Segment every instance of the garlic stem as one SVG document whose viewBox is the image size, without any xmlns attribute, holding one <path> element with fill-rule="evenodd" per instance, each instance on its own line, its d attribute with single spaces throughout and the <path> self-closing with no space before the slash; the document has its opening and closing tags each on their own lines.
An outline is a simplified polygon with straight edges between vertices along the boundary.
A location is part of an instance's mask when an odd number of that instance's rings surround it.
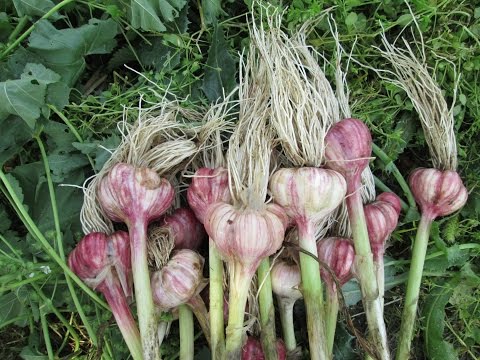
<svg viewBox="0 0 480 360">
<path fill-rule="evenodd" d="M 374 259 L 374 265 L 376 269 L 376 276 L 378 287 L 379 295 L 381 299 L 382 309 L 384 306 L 385 284 L 384 271 L 384 261 L 383 254 L 376 259 Z"/>
<path fill-rule="evenodd" d="M 147 225 L 145 221 L 141 220 L 137 220 L 134 224 L 128 226 L 131 238 L 131 250 L 132 270 L 133 274 L 136 304 L 143 350 L 145 360 L 155 359 L 159 358 L 158 349 L 156 345 L 156 322 L 152 292 L 148 267 L 146 233 L 147 235 Z"/>
<path fill-rule="evenodd" d="M 272 284 L 270 274 L 270 262 L 268 257 L 262 260 L 257 270 L 258 285 L 260 289 L 259 296 L 259 309 L 260 315 L 261 337 L 262 348 L 265 355 L 265 360 L 278 360 L 276 341 L 277 340 L 275 328 L 275 311 L 273 301 Z"/>
<path fill-rule="evenodd" d="M 178 306 L 179 316 L 180 338 L 180 353 L 179 360 L 193 360 L 194 356 L 194 335 L 193 314 L 191 310 L 186 304 Z"/>
<path fill-rule="evenodd" d="M 143 358 L 140 334 L 127 302 L 125 295 L 117 278 L 110 274 L 106 278 L 102 287 L 102 292 L 106 299 L 110 307 L 124 339 L 134 360 L 142 360 Z"/>
<path fill-rule="evenodd" d="M 189 300 L 187 304 L 191 309 L 196 318 L 199 323 L 203 333 L 211 349 L 211 340 L 210 333 L 211 333 L 207 309 L 205 304 L 203 300 L 199 295 L 195 295 Z"/>
<path fill-rule="evenodd" d="M 423 270 L 427 248 L 431 226 L 433 222 L 433 218 L 422 213 L 413 248 L 412 258 L 410 267 L 408 280 L 401 325 L 400 330 L 400 338 L 396 355 L 396 360 L 405 360 L 409 358 L 410 354 L 411 342 L 413 335 L 416 314 Z"/>
<path fill-rule="evenodd" d="M 390 359 L 385 325 L 383 317 L 383 309 L 376 278 L 375 269 L 368 234 L 363 206 L 360 191 L 359 192 L 360 184 L 359 177 L 353 181 L 347 181 L 348 194 L 346 198 L 347 205 L 351 226 L 356 256 L 355 265 L 355 271 L 360 283 L 365 311 L 368 325 L 369 333 L 375 347 L 375 351 L 379 360 L 386 360 Z"/>
<path fill-rule="evenodd" d="M 243 340 L 245 334 L 244 325 L 245 306 L 246 306 L 249 288 L 255 271 L 249 271 L 240 264 L 232 264 L 230 271 L 230 278 L 229 287 L 230 291 L 229 296 L 229 313 L 228 324 L 226 330 L 226 359 L 240 359 L 242 350 Z"/>
<path fill-rule="evenodd" d="M 337 320 L 339 307 L 337 291 L 335 284 L 333 287 L 328 287 L 327 292 L 327 299 L 325 309 L 326 314 L 325 318 L 326 322 L 326 327 L 327 341 L 329 354 L 329 358 L 333 358 L 333 351 L 334 339 L 336 330 Z"/>
<path fill-rule="evenodd" d="M 209 314 L 210 320 L 210 331 L 212 360 L 221 360 L 224 358 L 225 348 L 224 323 L 224 315 L 223 311 L 224 303 L 223 278 L 223 264 L 214 243 L 212 239 L 209 239 L 209 282 L 210 286 L 209 297 L 209 304 L 210 310 Z"/>
<path fill-rule="evenodd" d="M 297 348 L 297 344 L 295 336 L 293 316 L 293 310 L 295 301 L 290 299 L 277 296 L 277 301 L 279 308 L 280 322 L 281 320 L 283 335 L 283 339 L 285 343 L 287 351 L 289 352 L 293 351 Z"/>
<path fill-rule="evenodd" d="M 307 314 L 307 324 L 310 354 L 312 360 L 328 359 L 328 352 L 326 344 L 325 327 L 323 316 L 323 299 L 322 289 L 319 266 L 317 259 L 301 251 L 300 256 L 300 264 L 302 283 L 302 291 L 305 303 Z M 303 222 L 298 221 L 297 225 L 299 236 L 299 244 L 302 249 L 311 254 L 317 256 L 317 250 L 314 232 L 314 224 L 307 220 Z"/>
</svg>

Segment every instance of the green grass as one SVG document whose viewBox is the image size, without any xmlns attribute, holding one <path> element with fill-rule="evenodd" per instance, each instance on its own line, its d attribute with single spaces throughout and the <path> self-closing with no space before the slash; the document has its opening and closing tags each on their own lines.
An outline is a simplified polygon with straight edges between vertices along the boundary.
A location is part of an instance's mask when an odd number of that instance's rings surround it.
<svg viewBox="0 0 480 360">
<path fill-rule="evenodd" d="M 154 104 L 165 90 L 180 98 L 188 98 L 182 106 L 210 104 L 221 85 L 232 89 L 238 79 L 238 54 L 248 42 L 248 29 L 245 22 L 246 4 L 238 2 L 224 2 L 221 12 L 217 2 L 188 2 L 170 22 L 160 16 L 167 29 L 161 33 L 132 26 L 127 1 L 90 1 L 62 2 L 58 12 L 50 11 L 47 22 L 59 29 L 78 29 L 94 17 L 103 21 L 97 47 L 85 51 L 80 47 L 74 59 L 85 59 L 85 65 L 76 68 L 69 65 L 68 49 L 60 48 L 62 64 L 52 65 L 52 48 L 37 50 L 31 36 L 38 34 L 39 19 L 51 6 L 42 13 L 26 8 L 15 8 L 10 1 L 0 4 L 0 86 L 13 80 L 37 100 L 13 99 L 29 108 L 29 114 L 8 110 L 4 101 L 0 106 L 0 162 L 3 180 L 0 184 L 0 324 L 0 358 L 43 358 L 75 355 L 83 358 L 99 354 L 106 359 L 124 359 L 127 350 L 109 312 L 99 297 L 79 285 L 60 264 L 82 236 L 78 215 L 82 200 L 81 190 L 59 184 L 80 184 L 102 166 L 109 154 L 97 145 L 112 150 L 121 140 L 115 124 L 124 116 L 124 107 L 130 107 L 128 119 L 134 119 L 141 95 L 145 104 Z M 460 359 L 480 358 L 479 246 L 480 238 L 480 74 L 480 8 L 467 1 L 439 1 L 415 0 L 410 4 L 421 29 L 429 65 L 450 105 L 455 85 L 454 68 L 461 74 L 454 111 L 459 153 L 459 171 L 470 193 L 468 204 L 459 213 L 436 221 L 433 228 L 420 301 L 419 333 L 414 340 L 415 358 L 434 358 L 432 343 L 450 350 Z M 285 14 L 285 27 L 291 28 L 316 17 L 319 11 L 334 6 L 330 12 L 337 24 L 342 44 L 357 62 L 350 62 L 348 78 L 353 115 L 366 121 L 372 131 L 374 140 L 386 157 L 374 160 L 374 173 L 380 181 L 408 201 L 389 161 L 393 161 L 404 179 L 414 167 L 431 165 L 417 114 L 403 91 L 381 81 L 375 73 L 359 63 L 382 69 L 388 66 L 373 47 L 379 45 L 382 27 L 391 41 L 401 34 L 412 44 L 412 19 L 404 0 L 340 1 L 294 0 Z M 408 270 L 408 261 L 417 223 L 415 216 L 407 217 L 403 216 L 387 250 L 397 276 Z M 404 285 L 397 285 L 387 292 L 385 311 L 394 346 L 396 330 L 399 326 Z M 328 59 L 333 59 L 335 43 L 324 18 L 308 37 L 308 42 Z M 21 76 L 27 63 L 41 64 L 52 72 L 45 83 L 38 74 L 24 83 Z M 174 329 L 163 345 L 165 357 L 172 360 L 178 353 L 178 330 Z M 337 352 L 355 345 L 348 336 L 340 336 Z M 76 40 L 91 44 L 94 37 L 78 31 Z M 219 42 L 225 45 L 213 54 L 212 45 Z M 220 69 L 215 64 L 215 56 L 221 56 Z M 333 69 L 326 68 L 327 75 L 333 80 Z M 438 324 L 444 327 L 441 333 L 435 333 Z M 123 67 L 124 62 L 138 72 Z M 198 341 L 199 352 L 205 342 Z M 352 314 L 360 308 L 351 307 Z"/>
</svg>

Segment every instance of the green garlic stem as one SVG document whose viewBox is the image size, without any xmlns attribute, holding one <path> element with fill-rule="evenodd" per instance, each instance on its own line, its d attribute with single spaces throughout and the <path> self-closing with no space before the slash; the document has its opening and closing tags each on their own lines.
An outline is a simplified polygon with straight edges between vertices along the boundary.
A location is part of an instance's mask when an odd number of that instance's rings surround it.
<svg viewBox="0 0 480 360">
<path fill-rule="evenodd" d="M 226 330 L 226 359 L 240 359 L 242 350 L 244 335 L 245 335 L 244 322 L 245 307 L 247 302 L 248 293 L 254 272 L 248 271 L 240 264 L 232 264 L 230 271 L 230 278 L 229 287 L 230 291 L 229 298 L 229 313 L 228 324 Z"/>
<path fill-rule="evenodd" d="M 275 310 L 273 302 L 272 284 L 270 274 L 270 261 L 268 257 L 261 261 L 257 270 L 258 286 L 261 286 L 259 294 L 259 309 L 260 315 L 261 337 L 262 348 L 265 355 L 265 360 L 278 360 L 276 345 L 275 316 Z"/>
<path fill-rule="evenodd" d="M 143 221 L 137 221 L 132 226 L 128 225 L 131 239 L 131 256 L 135 295 L 140 332 L 144 357 L 144 360 L 151 360 L 160 358 L 159 351 L 157 347 L 156 333 L 157 327 L 152 292 L 148 267 L 146 233 L 147 235 L 147 224 Z"/>
<path fill-rule="evenodd" d="M 223 279 L 223 263 L 212 239 L 209 239 L 209 284 L 210 288 L 209 295 L 209 303 L 210 311 L 209 315 L 210 319 L 210 332 L 212 359 L 215 360 L 221 360 L 224 358 L 225 348 L 224 321 L 224 302 Z"/>
<path fill-rule="evenodd" d="M 412 341 L 419 296 L 423 270 L 426 254 L 430 231 L 433 221 L 432 217 L 422 214 L 413 248 L 412 257 L 407 284 L 407 288 L 402 316 L 402 320 L 400 330 L 400 338 L 396 355 L 396 360 L 405 360 L 409 358 L 410 354 L 411 342 Z"/>
<path fill-rule="evenodd" d="M 200 295 L 195 295 L 189 300 L 187 304 L 191 309 L 197 320 L 207 341 L 207 342 L 211 349 L 211 340 L 210 333 L 211 333 L 209 321 L 208 312 L 205 304 L 203 300 Z"/>
<path fill-rule="evenodd" d="M 193 360 L 194 356 L 194 333 L 193 314 L 191 310 L 186 304 L 178 306 L 179 314 L 180 342 L 180 353 L 179 360 Z"/>
<path fill-rule="evenodd" d="M 277 296 L 277 303 L 279 307 L 279 312 L 281 324 L 282 326 L 283 338 L 287 351 L 290 352 L 296 349 L 297 345 L 294 328 L 293 314 L 293 310 L 295 301 L 290 299 Z"/>
<path fill-rule="evenodd" d="M 382 309 L 384 306 L 385 284 L 384 267 L 384 259 L 383 254 L 377 259 L 374 260 L 374 264 L 376 269 L 376 277 L 379 291 L 379 295 L 381 299 Z"/>
<path fill-rule="evenodd" d="M 346 198 L 347 207 L 353 236 L 353 240 L 356 254 L 355 263 L 356 274 L 360 283 L 362 298 L 368 324 L 369 334 L 372 340 L 377 357 L 381 360 L 389 360 L 390 356 L 386 331 L 383 315 L 383 309 L 376 278 L 376 273 L 371 250 L 360 191 L 358 186 L 350 184 L 348 194 Z"/>
<path fill-rule="evenodd" d="M 309 342 L 310 356 L 312 360 L 319 360 L 328 359 L 328 351 L 326 341 L 325 326 L 323 316 L 322 286 L 319 265 L 317 259 L 301 251 L 300 256 L 300 264 L 302 284 L 301 286 L 307 313 L 307 326 Z M 302 223 L 298 221 L 297 225 L 299 236 L 299 245 L 305 251 L 317 257 L 317 251 L 314 228 L 314 224 L 308 221 Z"/>
<path fill-rule="evenodd" d="M 337 292 L 336 287 L 334 284 L 332 288 L 327 288 L 327 299 L 325 308 L 326 310 L 326 318 L 325 316 L 326 327 L 327 341 L 329 354 L 329 358 L 333 358 L 333 348 L 338 314 L 339 306 Z"/>
</svg>

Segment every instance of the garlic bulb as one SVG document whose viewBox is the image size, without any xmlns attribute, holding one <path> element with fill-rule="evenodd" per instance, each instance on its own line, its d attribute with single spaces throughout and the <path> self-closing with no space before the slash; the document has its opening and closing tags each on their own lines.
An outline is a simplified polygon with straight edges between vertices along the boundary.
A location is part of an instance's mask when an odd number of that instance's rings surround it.
<svg viewBox="0 0 480 360">
<path fill-rule="evenodd" d="M 254 272 L 258 266 L 260 260 L 275 253 L 281 246 L 287 224 L 287 217 L 281 207 L 271 203 L 261 210 L 257 210 L 249 208 L 243 209 L 237 209 L 232 205 L 220 202 L 209 207 L 206 215 L 205 226 L 206 231 L 213 240 L 218 250 L 223 257 L 246 266 L 248 271 Z"/>
<path fill-rule="evenodd" d="M 270 181 L 270 190 L 276 203 L 282 206 L 285 210 L 288 216 L 296 221 L 305 222 L 308 218 L 312 223 L 317 223 L 336 208 L 344 198 L 346 190 L 346 184 L 344 178 L 337 172 L 331 170 L 309 167 L 302 168 L 284 168 L 280 169 L 273 174 Z"/>
<path fill-rule="evenodd" d="M 355 259 L 355 253 L 353 245 L 350 239 L 335 237 L 329 237 L 319 241 L 317 245 L 318 257 L 322 261 L 329 267 L 337 279 L 340 285 L 344 284 L 352 278 L 352 266 Z M 335 284 L 328 270 L 322 267 L 321 272 L 322 278 L 330 288 L 335 288 Z"/>
<path fill-rule="evenodd" d="M 292 300 L 294 302 L 302 297 L 301 291 L 299 290 L 301 281 L 301 276 L 299 266 L 295 263 L 290 264 L 283 260 L 278 260 L 280 261 L 276 261 L 272 268 L 271 273 L 272 289 L 276 296 Z"/>
<path fill-rule="evenodd" d="M 204 228 L 195 215 L 193 211 L 187 208 L 177 208 L 172 214 L 165 217 L 162 222 L 162 228 L 168 229 L 174 240 L 174 248 L 178 250 L 181 249 L 188 249 L 195 250 L 199 248 L 202 242 L 206 238 L 206 233 Z"/>
<path fill-rule="evenodd" d="M 109 236 L 99 232 L 87 234 L 69 255 L 68 262 L 69 267 L 89 286 L 103 294 L 109 305 L 133 359 L 138 360 L 144 359 L 142 349 L 140 334 L 127 302 L 127 297 L 131 296 L 131 271 L 129 237 L 127 233 L 119 231 Z"/>
<path fill-rule="evenodd" d="M 155 171 L 147 168 L 136 168 L 130 164 L 120 163 L 115 165 L 101 181 L 98 190 L 98 197 L 100 204 L 107 215 L 111 220 L 119 222 L 124 222 L 128 225 L 140 219 L 149 222 L 160 217 L 171 205 L 174 195 L 174 191 L 172 185 L 165 179 L 159 177 Z"/>
<path fill-rule="evenodd" d="M 397 196 L 396 202 L 393 193 L 387 193 L 392 195 L 385 196 L 386 192 L 378 196 L 376 201 L 365 206 L 364 205 L 364 210 L 370 243 L 375 262 L 384 255 L 385 248 L 385 244 L 390 235 L 395 229 L 398 223 L 399 211 L 398 212 L 400 202 Z M 380 200 L 381 199 L 389 200 L 389 202 Z M 393 206 L 391 202 L 395 203 Z"/>
<path fill-rule="evenodd" d="M 214 169 L 208 168 L 201 168 L 197 170 L 187 191 L 187 199 L 190 206 L 201 223 L 205 223 L 205 216 L 208 206 L 220 201 L 228 203 L 231 202 L 231 197 L 228 179 L 228 171 L 224 168 L 219 167 Z"/>
<path fill-rule="evenodd" d="M 422 211 L 422 215 L 434 220 L 436 217 L 448 215 L 458 210 L 464 206 L 468 197 L 468 193 L 460 177 L 457 172 L 447 170 L 443 171 L 431 168 L 418 168 L 412 172 L 409 178 L 409 184 L 413 194 Z"/>
<path fill-rule="evenodd" d="M 361 120 L 349 118 L 339 121 L 330 128 L 325 138 L 325 149 L 326 167 L 342 174 L 347 181 L 348 189 L 348 193 L 355 191 L 354 187 L 354 183 L 359 182 L 361 174 L 368 165 L 371 156 L 372 146 L 372 140 L 370 132 L 366 125 Z"/>
<path fill-rule="evenodd" d="M 205 281 L 202 274 L 203 272 L 204 259 L 196 252 L 188 249 L 184 249 L 176 252 L 165 266 L 161 270 L 154 273 L 151 280 L 154 300 L 155 304 L 164 310 L 169 310 L 186 303 L 194 296 L 200 293 L 205 285 Z"/>
</svg>

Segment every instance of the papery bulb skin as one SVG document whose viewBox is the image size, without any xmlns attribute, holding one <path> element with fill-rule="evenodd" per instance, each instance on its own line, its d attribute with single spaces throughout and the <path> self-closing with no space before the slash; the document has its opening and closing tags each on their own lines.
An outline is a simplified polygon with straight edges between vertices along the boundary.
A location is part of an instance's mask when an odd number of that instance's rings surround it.
<svg viewBox="0 0 480 360">
<path fill-rule="evenodd" d="M 98 188 L 98 198 L 102 208 L 110 219 L 117 222 L 124 222 L 130 225 L 137 221 L 148 222 L 160 218 L 165 211 L 171 206 L 174 196 L 174 190 L 171 184 L 166 179 L 160 178 L 156 172 L 148 168 L 137 168 L 131 165 L 123 163 L 117 163 L 101 181 Z"/>
<path fill-rule="evenodd" d="M 162 227 L 166 227 L 172 234 L 174 241 L 174 248 L 178 250 L 183 249 L 188 249 L 195 250 L 199 248 L 206 236 L 205 230 L 203 226 L 199 221 L 192 210 L 187 208 L 177 208 L 172 214 L 165 217 L 162 222 Z"/>
<path fill-rule="evenodd" d="M 249 336 L 242 349 L 242 353 L 241 360 L 264 360 L 265 358 L 261 344 L 259 340 L 253 337 Z M 277 356 L 278 354 L 277 360 L 285 360 L 287 351 L 284 344 L 281 340 L 277 340 L 276 344 Z"/>
<path fill-rule="evenodd" d="M 275 262 L 270 273 L 271 277 L 272 287 L 273 293 L 277 296 L 288 299 L 294 301 L 302 298 L 302 294 L 299 290 L 301 282 L 301 275 L 299 267 L 296 263 L 288 263 L 284 260 L 280 260 Z"/>
<path fill-rule="evenodd" d="M 355 259 L 355 253 L 353 245 L 350 239 L 335 237 L 329 237 L 319 241 L 317 245 L 318 256 L 321 261 L 328 265 L 337 278 L 340 285 L 342 285 L 349 281 L 352 277 L 352 266 Z M 335 289 L 335 284 L 330 274 L 326 269 L 322 268 L 321 271 L 321 277 L 331 289 Z"/>
<path fill-rule="evenodd" d="M 197 170 L 187 191 L 187 198 L 189 205 L 201 223 L 205 223 L 205 217 L 207 209 L 209 206 L 217 202 L 221 202 L 230 203 L 232 199 L 230 192 L 229 185 L 228 170 L 224 168 L 220 167 L 215 169 L 209 168 L 201 168 Z"/>
<path fill-rule="evenodd" d="M 99 232 L 95 232 L 87 235 L 79 242 L 74 250 L 70 254 L 68 258 L 68 264 L 72 271 L 90 287 L 96 289 L 104 280 L 106 276 L 110 273 L 112 263 L 108 253 L 108 248 L 107 235 Z"/>
<path fill-rule="evenodd" d="M 121 284 L 124 292 L 127 297 L 132 296 L 130 246 L 128 233 L 122 231 L 118 231 L 109 236 L 103 233 L 97 232 L 91 233 L 87 235 L 78 243 L 76 247 L 70 254 L 68 260 L 69 267 L 91 288 L 96 289 L 104 280 L 107 275 L 111 273 L 114 267 Z"/>
<path fill-rule="evenodd" d="M 440 216 L 446 216 L 462 208 L 466 203 L 468 196 L 468 192 L 457 172 L 447 170 L 443 171 L 431 168 L 418 168 L 413 171 L 409 178 L 409 184 L 415 199 L 419 205 L 423 215 L 432 220 Z"/>
<path fill-rule="evenodd" d="M 129 235 L 127 232 L 121 231 L 117 231 L 110 235 L 107 240 L 109 256 L 115 269 L 123 290 L 128 299 L 132 297 L 132 272 L 131 255 Z"/>
<path fill-rule="evenodd" d="M 151 283 L 154 301 L 157 306 L 164 310 L 169 310 L 185 303 L 189 301 L 194 295 L 198 295 L 205 285 L 203 274 L 204 258 L 194 251 L 185 249 L 176 252 L 165 266 L 161 270 L 154 273 L 151 278 Z"/>
<path fill-rule="evenodd" d="M 386 193 L 377 196 L 377 200 L 365 206 L 364 207 L 364 211 L 371 248 L 375 261 L 378 261 L 384 255 L 385 249 L 385 243 L 395 229 L 398 223 L 399 212 L 395 206 L 390 201 L 394 201 L 393 197 L 388 198 L 382 195 Z M 390 202 L 380 200 L 378 199 L 386 199 Z"/>
<path fill-rule="evenodd" d="M 130 249 L 129 234 L 120 230 L 108 236 L 98 232 L 87 234 L 70 254 L 68 260 L 69 267 L 90 287 L 102 293 L 109 305 L 124 339 L 134 360 L 143 358 L 140 334 L 128 304 L 127 298 L 132 295 Z"/>
<path fill-rule="evenodd" d="M 334 170 L 340 173 L 347 179 L 349 193 L 356 190 L 350 188 L 354 186 L 354 182 L 358 186 L 361 174 L 368 165 L 372 150 L 372 139 L 371 134 L 368 128 L 361 120 L 349 118 L 340 121 L 333 125 L 326 134 L 325 141 L 325 149 L 326 167 Z"/>
<path fill-rule="evenodd" d="M 309 167 L 301 168 L 284 168 L 280 169 L 273 174 L 270 181 L 270 190 L 275 202 L 284 208 L 288 216 L 297 222 L 304 222 L 308 220 L 315 223 L 322 219 L 339 205 L 345 196 L 346 190 L 346 183 L 344 178 L 337 172 L 332 170 Z"/>
<path fill-rule="evenodd" d="M 242 264 L 248 271 L 255 271 L 260 261 L 264 258 L 273 254 L 280 248 L 283 241 L 286 227 L 288 223 L 288 219 L 284 211 L 279 205 L 273 204 L 266 205 L 264 209 L 258 210 L 249 208 L 243 209 L 237 209 L 232 205 L 225 203 L 216 203 L 209 207 L 205 219 L 205 228 L 210 237 L 214 242 L 220 254 L 226 259 Z"/>
<path fill-rule="evenodd" d="M 401 210 L 401 202 L 399 197 L 395 194 L 391 192 L 384 192 L 380 194 L 376 197 L 377 202 L 378 201 L 383 201 L 391 204 L 397 213 L 398 214 L 400 214 Z"/>
</svg>

